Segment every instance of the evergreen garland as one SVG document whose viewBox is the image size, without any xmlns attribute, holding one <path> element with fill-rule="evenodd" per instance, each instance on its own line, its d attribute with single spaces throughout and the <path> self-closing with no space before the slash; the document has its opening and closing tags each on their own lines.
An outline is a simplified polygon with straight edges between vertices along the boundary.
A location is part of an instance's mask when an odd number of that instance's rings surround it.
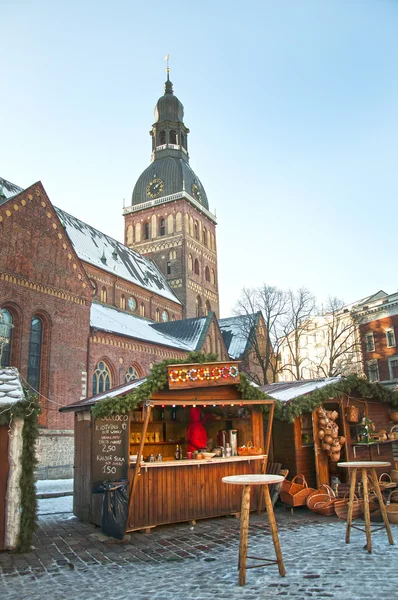
<svg viewBox="0 0 398 600">
<path fill-rule="evenodd" d="M 216 354 L 211 353 L 205 354 L 198 352 L 192 352 L 184 359 L 169 359 L 154 365 L 146 379 L 141 385 L 125 395 L 117 397 L 105 398 L 94 405 L 91 409 L 94 418 L 103 418 L 115 414 L 122 414 L 132 410 L 151 398 L 153 394 L 166 387 L 168 383 L 168 366 L 175 364 L 197 364 L 217 362 L 218 358 Z M 235 385 L 241 393 L 244 400 L 270 399 L 269 397 L 257 387 L 251 385 L 249 380 L 246 375 L 240 372 L 240 383 Z"/>
<path fill-rule="evenodd" d="M 22 432 L 22 454 L 21 458 L 22 466 L 20 481 L 21 498 L 20 511 L 20 531 L 16 549 L 19 552 L 25 552 L 29 550 L 31 545 L 33 535 L 37 525 L 37 504 L 34 471 L 37 464 L 36 451 L 36 443 L 38 435 L 38 417 L 41 409 L 36 395 L 32 394 L 29 390 L 24 389 L 25 399 L 10 405 L 3 408 L 0 417 L 0 425 L 6 425 L 10 426 L 14 418 L 22 418 L 24 421 Z"/>
<path fill-rule="evenodd" d="M 275 418 L 286 421 L 294 422 L 295 418 L 304 413 L 311 412 L 325 402 L 329 400 L 343 396 L 350 396 L 353 394 L 360 399 L 371 399 L 387 403 L 393 408 L 398 407 L 398 392 L 392 391 L 378 383 L 370 383 L 354 374 L 341 379 L 336 383 L 332 383 L 322 388 L 316 389 L 309 394 L 300 396 L 286 402 L 276 401 L 275 412 Z"/>
</svg>

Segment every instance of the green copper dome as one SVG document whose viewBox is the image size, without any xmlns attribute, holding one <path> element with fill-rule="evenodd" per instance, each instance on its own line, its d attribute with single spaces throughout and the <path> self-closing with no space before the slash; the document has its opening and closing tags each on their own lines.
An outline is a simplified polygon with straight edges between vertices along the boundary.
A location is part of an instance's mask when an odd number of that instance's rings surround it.
<svg viewBox="0 0 398 600">
<path fill-rule="evenodd" d="M 154 199 L 159 200 L 174 194 L 185 192 L 206 209 L 209 210 L 206 193 L 199 179 L 189 165 L 188 142 L 189 129 L 185 125 L 183 121 L 184 113 L 184 108 L 182 104 L 174 94 L 172 83 L 167 75 L 164 94 L 158 101 L 155 108 L 155 121 L 150 132 L 152 139 L 152 163 L 139 177 L 134 188 L 132 196 L 132 206 L 139 205 Z"/>
</svg>

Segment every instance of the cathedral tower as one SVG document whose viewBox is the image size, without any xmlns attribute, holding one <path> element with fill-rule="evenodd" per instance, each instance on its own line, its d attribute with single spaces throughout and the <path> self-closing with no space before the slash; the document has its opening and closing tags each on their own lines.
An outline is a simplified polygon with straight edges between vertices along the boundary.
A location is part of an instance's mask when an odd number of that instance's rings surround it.
<svg viewBox="0 0 398 600">
<path fill-rule="evenodd" d="M 124 207 L 125 229 L 125 244 L 155 262 L 184 306 L 184 318 L 206 315 L 211 310 L 219 316 L 216 237 L 216 218 L 209 210 L 206 193 L 199 179 L 189 165 L 188 142 L 189 129 L 183 123 L 184 107 L 174 94 L 168 68 L 164 94 L 158 101 L 155 108 L 155 121 L 150 132 L 152 139 L 152 154 L 151 163 L 139 177 L 133 190 L 131 206 Z"/>
</svg>

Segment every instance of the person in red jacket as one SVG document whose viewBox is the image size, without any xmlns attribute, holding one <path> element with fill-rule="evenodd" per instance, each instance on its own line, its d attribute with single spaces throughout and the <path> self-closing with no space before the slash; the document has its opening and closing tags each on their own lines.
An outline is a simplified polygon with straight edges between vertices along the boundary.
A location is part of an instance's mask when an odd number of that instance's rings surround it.
<svg viewBox="0 0 398 600">
<path fill-rule="evenodd" d="M 188 444 L 187 451 L 192 452 L 199 450 L 207 448 L 207 433 L 205 428 L 201 421 L 201 413 L 200 408 L 192 407 L 190 410 L 190 423 L 187 430 L 187 436 Z"/>
</svg>

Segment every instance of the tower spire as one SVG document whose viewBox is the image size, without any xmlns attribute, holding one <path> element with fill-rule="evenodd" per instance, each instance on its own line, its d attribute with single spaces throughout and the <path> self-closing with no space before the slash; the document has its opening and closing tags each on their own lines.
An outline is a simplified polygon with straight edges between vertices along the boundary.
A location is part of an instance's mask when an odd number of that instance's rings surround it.
<svg viewBox="0 0 398 600">
<path fill-rule="evenodd" d="M 165 56 L 166 63 L 166 67 L 167 79 L 165 83 L 165 94 L 173 94 L 173 85 L 169 77 L 170 69 L 169 65 L 170 53 Z"/>
</svg>

